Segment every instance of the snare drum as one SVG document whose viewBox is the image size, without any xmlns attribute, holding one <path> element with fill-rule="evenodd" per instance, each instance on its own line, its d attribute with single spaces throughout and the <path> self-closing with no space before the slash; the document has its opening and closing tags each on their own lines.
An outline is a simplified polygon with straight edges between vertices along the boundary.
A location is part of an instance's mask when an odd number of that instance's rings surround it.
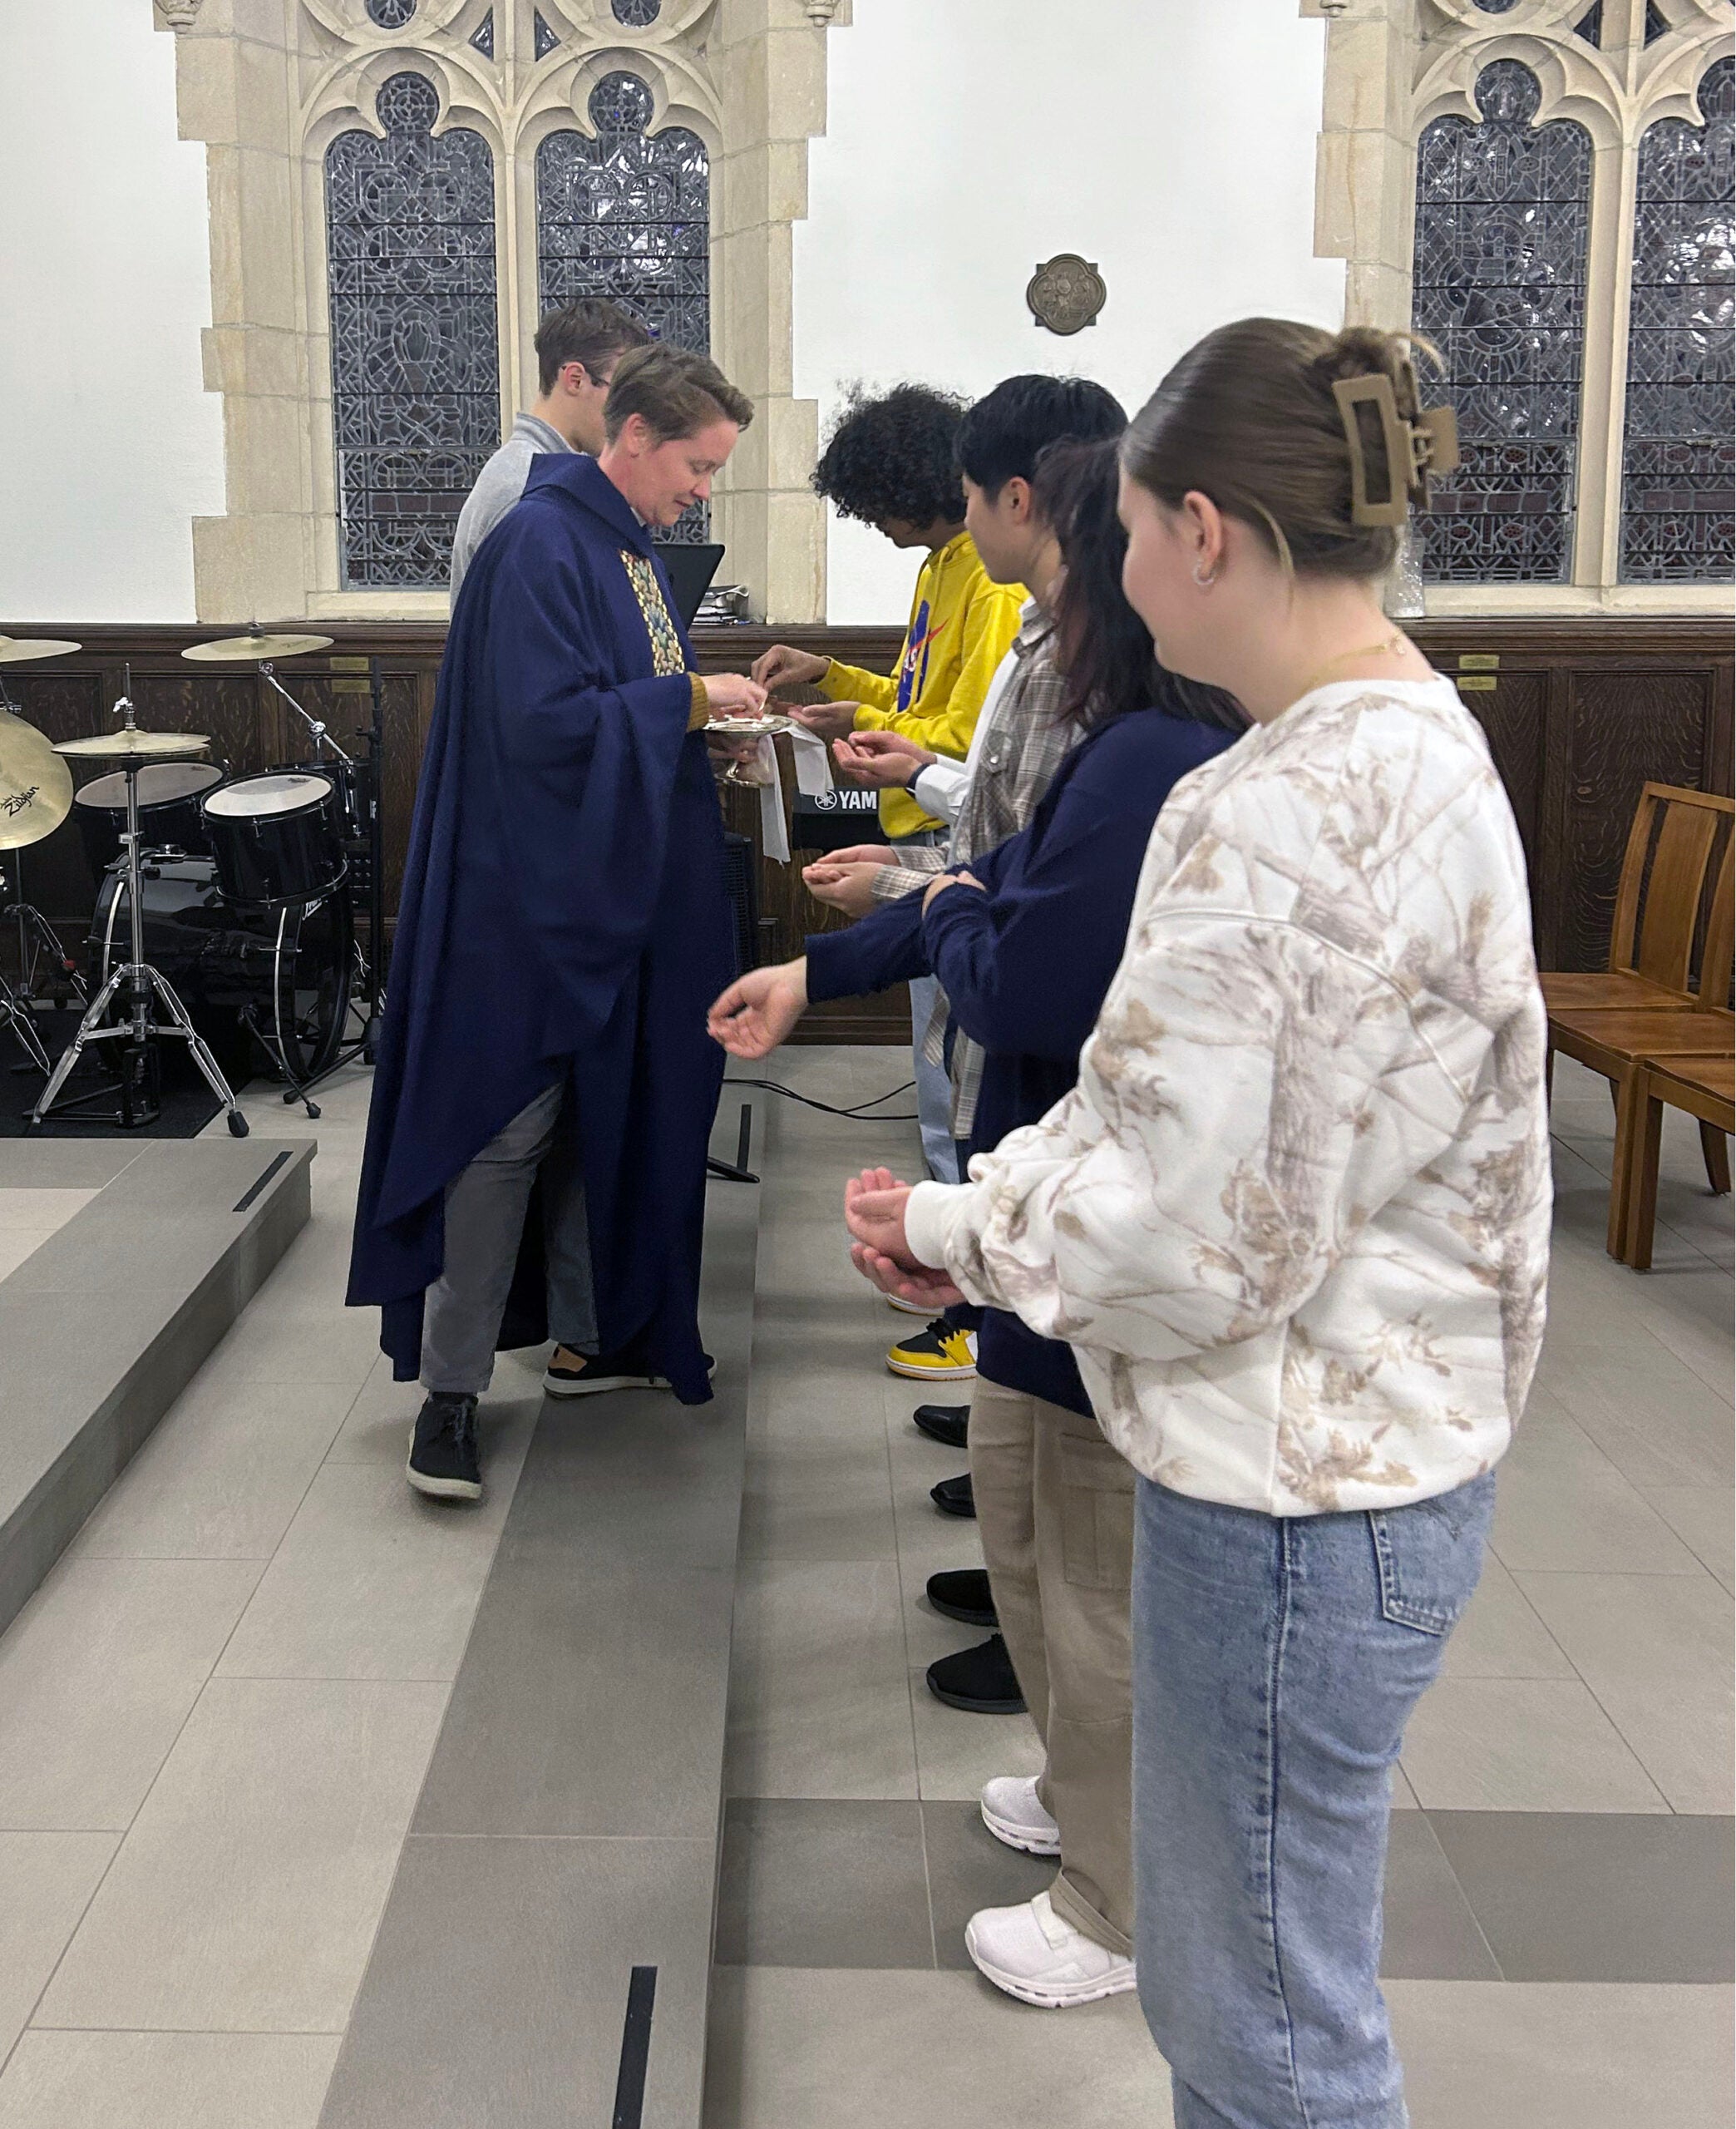
<svg viewBox="0 0 1736 2129">
<path fill-rule="evenodd" d="M 337 758 L 279 764 L 270 772 L 274 774 L 309 774 L 324 777 L 333 784 L 337 809 L 336 827 L 341 841 L 353 851 L 366 845 L 371 830 L 372 802 L 372 764 L 367 758 L 358 757 L 346 760 Z"/>
<path fill-rule="evenodd" d="M 142 848 L 181 851 L 191 855 L 209 855 L 210 845 L 202 819 L 201 801 L 222 784 L 225 773 L 221 766 L 203 762 L 173 761 L 144 764 L 137 772 L 139 827 Z M 106 870 L 121 857 L 126 819 L 126 776 L 118 772 L 96 778 L 74 793 L 74 806 L 81 839 L 93 873 L 100 881 Z"/>
<path fill-rule="evenodd" d="M 205 822 L 222 890 L 239 906 L 274 907 L 313 901 L 332 892 L 346 877 L 339 837 L 342 826 L 334 782 L 324 773 L 288 770 L 238 779 L 214 792 L 203 803 Z"/>
</svg>

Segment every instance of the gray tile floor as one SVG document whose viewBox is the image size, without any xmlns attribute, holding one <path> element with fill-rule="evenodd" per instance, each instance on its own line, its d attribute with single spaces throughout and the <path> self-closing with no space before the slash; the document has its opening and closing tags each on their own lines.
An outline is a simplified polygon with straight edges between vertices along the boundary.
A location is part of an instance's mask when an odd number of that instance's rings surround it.
<svg viewBox="0 0 1736 2129">
<path fill-rule="evenodd" d="M 268 1097 L 249 1103 L 269 1134 L 318 1137 L 310 1225 L 0 1648 L 0 2129 L 314 2129 L 393 1872 L 415 1862 L 408 1830 L 537 1410 L 534 1376 L 507 1361 L 488 1415 L 489 1502 L 461 1533 L 430 1518 L 399 1479 L 414 1390 L 389 1383 L 368 1322 L 340 1307 L 367 1081 L 329 1089 L 318 1126 Z M 1642 1278 L 1602 1254 L 1610 1114 L 1602 1085 L 1564 1066 L 1557 1095 L 1559 1203 L 1551 1338 L 1531 1415 L 1507 1468 L 1489 1576 L 1408 1741 L 1394 1854 L 1390 1990 L 1418 2129 L 1729 2129 L 1729 1990 L 1700 1979 L 1720 1948 L 1705 1917 L 1728 1853 L 1732 1496 L 1730 1209 L 1704 1197 L 1692 1133 L 1669 1133 L 1655 1270 Z M 957 1934 L 971 1905 L 1028 1889 L 1028 1866 L 980 1839 L 970 1800 L 989 1774 L 1035 1766 L 1028 1726 L 944 1710 L 925 1691 L 922 1667 L 971 1637 L 927 1610 L 926 1574 L 977 1558 L 972 1528 L 935 1517 L 927 1488 L 960 1465 L 910 1429 L 915 1393 L 880 1370 L 900 1322 L 850 1270 L 836 1220 L 839 1178 L 852 1161 L 910 1158 L 910 1126 L 847 1124 L 789 1104 L 766 1192 L 727 1752 L 729 1831 L 712 2034 L 710 2129 L 1006 2129 L 1075 2122 L 1152 2129 L 1169 2119 L 1164 2077 L 1127 1999 L 1052 2019 L 999 1998 L 960 1966 Z M 900 1052 L 791 1050 L 769 1074 L 847 1105 L 908 1076 Z M 451 1884 L 428 1890 L 427 1914 L 465 1914 Z M 705 1532 L 681 1538 L 703 1569 Z"/>
</svg>

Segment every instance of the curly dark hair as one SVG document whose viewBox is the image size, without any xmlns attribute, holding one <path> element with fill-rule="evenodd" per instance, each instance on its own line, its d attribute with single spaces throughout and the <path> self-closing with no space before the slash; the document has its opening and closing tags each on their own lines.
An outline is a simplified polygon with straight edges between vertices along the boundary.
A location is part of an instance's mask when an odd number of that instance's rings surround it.
<svg viewBox="0 0 1736 2129">
<path fill-rule="evenodd" d="M 1117 514 L 1118 445 L 1112 439 L 1054 445 L 1038 459 L 1033 492 L 1037 510 L 1057 536 L 1063 566 L 1052 601 L 1057 661 L 1067 680 L 1058 720 L 1089 731 L 1119 716 L 1150 709 L 1239 733 L 1249 722 L 1240 704 L 1226 692 L 1171 673 L 1158 661 L 1147 627 L 1123 595 L 1121 576 L 1128 541 Z"/>
<path fill-rule="evenodd" d="M 877 526 L 895 519 L 924 528 L 940 520 L 954 526 L 964 522 L 964 499 L 954 456 L 965 402 L 919 383 L 905 383 L 870 398 L 860 386 L 854 389 L 811 478 L 815 491 L 831 502 L 841 515 Z"/>
</svg>

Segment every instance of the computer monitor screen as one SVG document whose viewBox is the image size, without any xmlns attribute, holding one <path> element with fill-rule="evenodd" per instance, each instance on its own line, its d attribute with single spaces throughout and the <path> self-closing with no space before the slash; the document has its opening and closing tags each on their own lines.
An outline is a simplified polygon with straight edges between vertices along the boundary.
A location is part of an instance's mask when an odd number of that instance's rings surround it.
<svg viewBox="0 0 1736 2129">
<path fill-rule="evenodd" d="M 691 628 L 701 603 L 718 569 L 724 551 L 722 544 L 677 545 L 659 545 L 658 552 L 668 571 L 682 625 Z"/>
</svg>

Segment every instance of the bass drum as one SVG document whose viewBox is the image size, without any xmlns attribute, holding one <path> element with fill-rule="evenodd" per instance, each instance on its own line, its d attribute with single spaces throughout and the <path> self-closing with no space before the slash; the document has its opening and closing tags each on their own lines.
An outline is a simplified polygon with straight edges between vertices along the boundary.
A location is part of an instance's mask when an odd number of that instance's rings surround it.
<svg viewBox="0 0 1736 2129">
<path fill-rule="evenodd" d="M 210 855 L 210 846 L 201 813 L 201 802 L 224 782 L 225 771 L 220 765 L 207 762 L 169 762 L 145 763 L 137 773 L 139 819 L 142 848 L 173 849 L 191 855 Z M 74 793 L 74 811 L 91 872 L 97 878 L 121 856 L 127 810 L 126 776 L 118 772 L 99 776 Z"/>
<path fill-rule="evenodd" d="M 350 905 L 344 892 L 269 912 L 239 911 L 224 898 L 213 859 L 156 860 L 144 866 L 142 885 L 145 957 L 165 976 L 231 1078 L 239 1084 L 260 1069 L 303 1083 L 328 1068 L 342 1042 L 349 1005 L 354 951 Z M 126 877 L 112 871 L 102 880 L 89 942 L 88 967 L 92 995 L 131 951 Z"/>
</svg>

